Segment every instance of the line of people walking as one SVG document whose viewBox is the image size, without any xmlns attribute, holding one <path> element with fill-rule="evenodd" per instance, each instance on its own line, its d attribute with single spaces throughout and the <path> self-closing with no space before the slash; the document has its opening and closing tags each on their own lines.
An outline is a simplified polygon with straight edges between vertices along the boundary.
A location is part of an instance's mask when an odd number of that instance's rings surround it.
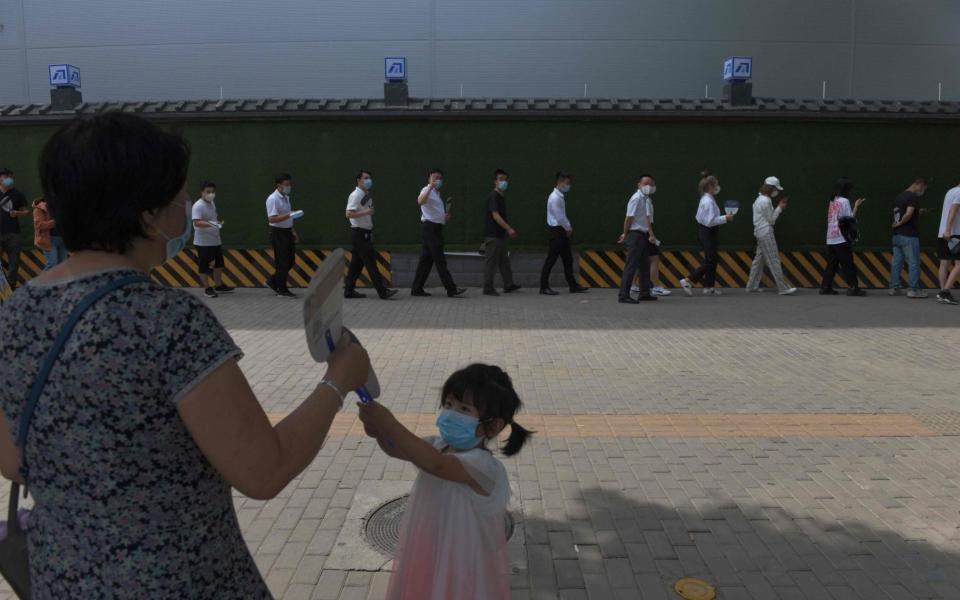
<svg viewBox="0 0 960 600">
<path fill-rule="evenodd" d="M 630 304 L 653 301 L 672 294 L 659 283 L 659 240 L 654 231 L 654 198 L 657 188 L 654 176 L 645 172 L 636 179 L 636 188 L 628 199 L 622 231 L 616 242 L 626 245 L 626 256 L 618 293 L 619 302 Z M 847 296 L 866 296 L 860 285 L 854 247 L 859 238 L 857 217 L 866 199 L 855 195 L 853 180 L 843 177 L 836 182 L 827 202 L 826 229 L 827 263 L 823 272 L 819 294 L 838 295 L 833 283 L 838 273 L 847 286 Z M 431 168 L 416 201 L 420 214 L 421 251 L 411 289 L 412 297 L 427 297 L 426 282 L 434 267 L 449 298 L 462 296 L 467 290 L 457 285 L 446 263 L 444 229 L 451 219 L 451 198 L 443 199 L 444 172 Z M 920 205 L 930 181 L 918 176 L 894 200 L 892 226 L 892 260 L 888 294 L 916 299 L 929 297 L 920 284 L 920 219 L 931 210 Z M 367 296 L 355 288 L 364 270 L 380 299 L 392 299 L 399 291 L 388 287 L 379 269 L 374 237 L 373 175 L 370 171 L 360 170 L 347 200 L 345 218 L 349 221 L 352 252 L 344 287 L 345 298 L 358 299 Z M 695 285 L 702 285 L 702 295 L 717 296 L 722 293 L 717 283 L 721 227 L 735 220 L 738 208 L 728 201 L 722 210 L 717 200 L 722 188 L 717 176 L 704 170 L 698 180 L 700 200 L 694 217 L 703 261 L 679 281 L 684 294 L 692 297 Z M 759 293 L 765 269 L 770 272 L 779 295 L 792 295 L 798 291 L 784 278 L 775 231 L 776 223 L 788 208 L 790 202 L 778 177 L 765 177 L 751 208 L 756 248 L 745 291 Z M 522 289 L 514 279 L 508 243 L 519 235 L 508 219 L 507 194 L 511 178 L 505 170 L 496 169 L 484 207 L 483 243 L 483 295 L 500 296 L 494 281 L 499 272 L 504 294 Z M 293 176 L 280 172 L 265 203 L 270 244 L 273 250 L 274 272 L 263 284 L 281 297 L 297 297 L 288 287 L 289 273 L 294 266 L 299 235 L 294 224 L 304 212 L 292 209 Z M 563 277 L 571 294 L 588 291 L 575 278 L 572 248 L 573 227 L 566 211 L 566 199 L 572 188 L 572 175 L 559 171 L 546 201 L 548 251 L 540 273 L 539 294 L 558 295 L 549 282 L 558 259 L 562 263 Z M 198 270 L 205 283 L 205 296 L 212 298 L 235 289 L 223 283 L 224 257 L 220 231 L 224 224 L 215 205 L 216 183 L 205 181 L 189 213 L 198 260 Z M 941 213 L 936 252 L 939 263 L 937 301 L 947 304 L 958 304 L 951 291 L 960 276 L 960 184 L 947 191 Z M 0 168 L 0 239 L 9 264 L 7 279 L 13 288 L 19 283 L 21 241 L 18 218 L 31 213 L 24 195 L 14 186 L 13 171 Z M 63 240 L 43 198 L 33 200 L 34 244 L 44 252 L 47 270 L 67 258 Z M 907 270 L 906 289 L 900 284 L 904 263 Z"/>
</svg>

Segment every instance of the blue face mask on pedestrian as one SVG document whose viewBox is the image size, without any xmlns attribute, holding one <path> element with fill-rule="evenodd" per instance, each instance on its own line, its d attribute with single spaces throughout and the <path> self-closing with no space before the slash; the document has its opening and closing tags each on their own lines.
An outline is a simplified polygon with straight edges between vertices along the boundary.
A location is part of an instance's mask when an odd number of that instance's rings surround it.
<svg viewBox="0 0 960 600">
<path fill-rule="evenodd" d="M 458 450 L 469 450 L 479 446 L 483 438 L 475 434 L 480 423 L 479 418 L 444 408 L 440 412 L 437 418 L 436 424 L 443 440 L 452 447 Z"/>
</svg>

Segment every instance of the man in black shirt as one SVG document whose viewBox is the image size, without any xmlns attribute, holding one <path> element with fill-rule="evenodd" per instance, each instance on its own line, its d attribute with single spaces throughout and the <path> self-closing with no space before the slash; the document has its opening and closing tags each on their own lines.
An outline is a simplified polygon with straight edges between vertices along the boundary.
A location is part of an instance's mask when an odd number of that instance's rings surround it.
<svg viewBox="0 0 960 600">
<path fill-rule="evenodd" d="M 891 265 L 890 295 L 900 295 L 900 277 L 905 256 L 908 269 L 908 298 L 926 298 L 927 292 L 919 288 L 920 267 L 919 217 L 928 211 L 919 207 L 921 197 L 926 192 L 927 182 L 925 178 L 915 178 L 912 184 L 896 197 L 894 207 L 893 236 L 893 257 Z"/>
<path fill-rule="evenodd" d="M 486 205 L 484 231 L 484 249 L 485 257 L 483 294 L 493 296 L 500 296 L 494 287 L 494 273 L 499 268 L 504 286 L 504 292 L 508 293 L 518 290 L 521 286 L 514 284 L 509 257 L 506 245 L 506 237 L 515 238 L 518 234 L 507 222 L 505 194 L 508 187 L 509 176 L 505 171 L 498 169 L 495 173 L 494 188 L 488 196 Z"/>
<path fill-rule="evenodd" d="M 9 283 L 12 288 L 17 287 L 20 262 L 21 243 L 19 217 L 29 215 L 25 196 L 18 190 L 14 186 L 13 172 L 3 167 L 0 171 L 0 243 L 9 263 L 8 276 Z"/>
</svg>

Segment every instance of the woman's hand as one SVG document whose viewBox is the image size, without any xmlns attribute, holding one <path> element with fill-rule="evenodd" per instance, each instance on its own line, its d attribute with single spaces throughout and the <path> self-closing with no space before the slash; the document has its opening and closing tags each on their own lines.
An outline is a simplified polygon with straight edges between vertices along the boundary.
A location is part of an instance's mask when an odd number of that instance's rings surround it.
<svg viewBox="0 0 960 600">
<path fill-rule="evenodd" d="M 725 215 L 726 221 L 727 223 L 732 222 L 734 219 L 734 215 L 732 214 L 727 214 Z"/>
<path fill-rule="evenodd" d="M 788 207 L 788 204 L 789 198 L 785 197 L 779 201 L 778 206 L 779 209 L 784 210 Z"/>
<path fill-rule="evenodd" d="M 866 200 L 865 196 L 860 198 L 856 199 L 854 206 L 855 209 L 860 207 Z"/>
<path fill-rule="evenodd" d="M 364 348 L 348 333 L 344 332 L 337 344 L 336 349 L 329 357 L 326 377 L 339 387 L 343 393 L 354 390 L 365 384 L 369 374 L 370 362 L 368 354 Z"/>
</svg>

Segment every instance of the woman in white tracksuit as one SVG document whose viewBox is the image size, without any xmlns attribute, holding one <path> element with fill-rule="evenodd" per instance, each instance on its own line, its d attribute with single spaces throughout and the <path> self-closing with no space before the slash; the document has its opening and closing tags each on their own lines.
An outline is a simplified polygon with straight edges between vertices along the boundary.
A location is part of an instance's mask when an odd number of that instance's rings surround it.
<svg viewBox="0 0 960 600">
<path fill-rule="evenodd" d="M 774 225 L 777 219 L 787 207 L 788 199 L 783 197 L 774 210 L 772 199 L 783 190 L 777 177 L 767 177 L 760 189 L 759 194 L 753 205 L 753 212 L 754 234 L 757 240 L 757 246 L 746 289 L 747 293 L 763 291 L 759 286 L 765 265 L 768 267 L 773 277 L 780 295 L 788 295 L 793 294 L 797 291 L 796 287 L 791 287 L 785 282 L 780 261 L 778 248 L 774 233 Z"/>
</svg>

